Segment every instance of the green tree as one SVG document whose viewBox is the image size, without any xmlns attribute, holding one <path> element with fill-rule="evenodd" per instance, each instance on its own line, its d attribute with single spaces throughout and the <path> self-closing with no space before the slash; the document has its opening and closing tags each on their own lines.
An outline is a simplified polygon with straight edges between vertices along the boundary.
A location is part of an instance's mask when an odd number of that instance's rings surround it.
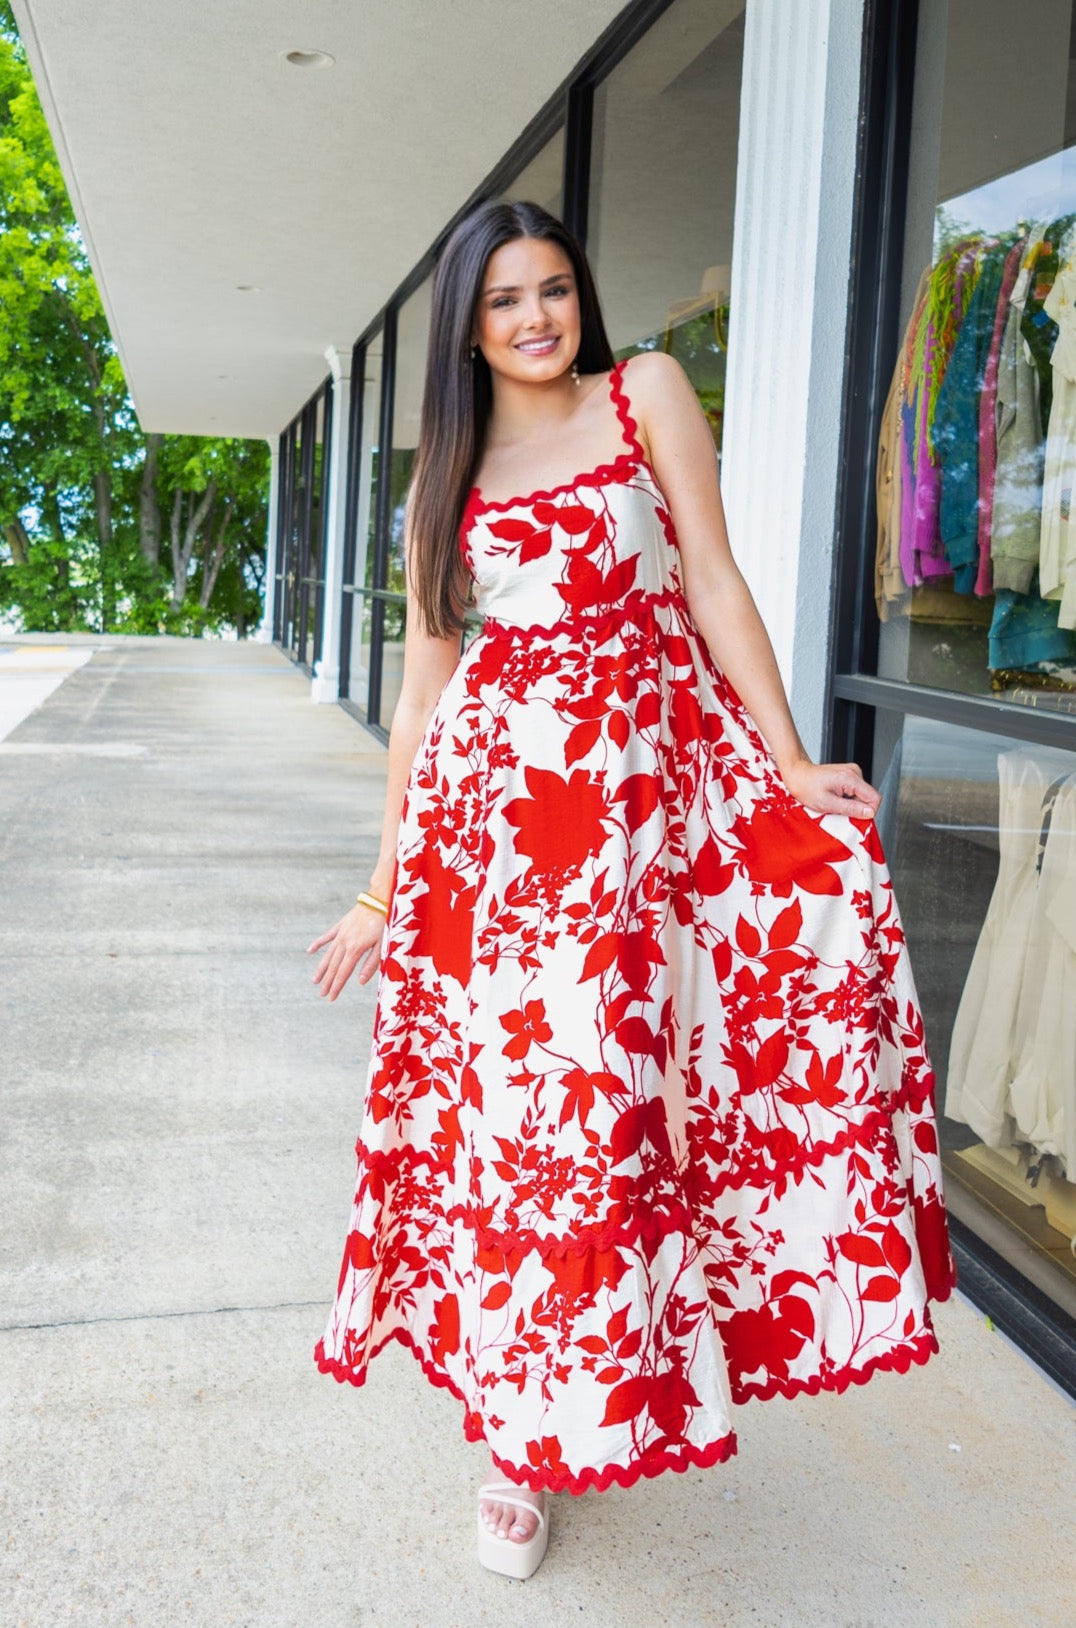
<svg viewBox="0 0 1076 1628">
<path fill-rule="evenodd" d="M 268 459 L 265 443 L 142 433 L 133 407 L 8 2 L 0 0 L 0 537 L 0 614 L 36 630 L 201 631 L 229 626 L 243 633 L 259 615 Z"/>
<path fill-rule="evenodd" d="M 222 616 L 241 633 L 260 614 L 269 463 L 266 443 L 222 438 L 162 437 L 157 456 L 156 489 L 159 501 L 156 512 L 164 522 L 146 526 L 147 516 L 155 511 L 144 490 L 140 509 L 148 559 L 155 542 L 160 554 L 162 530 L 170 568 L 169 618 L 188 620 L 192 628 L 215 624 L 215 617 Z"/>
</svg>

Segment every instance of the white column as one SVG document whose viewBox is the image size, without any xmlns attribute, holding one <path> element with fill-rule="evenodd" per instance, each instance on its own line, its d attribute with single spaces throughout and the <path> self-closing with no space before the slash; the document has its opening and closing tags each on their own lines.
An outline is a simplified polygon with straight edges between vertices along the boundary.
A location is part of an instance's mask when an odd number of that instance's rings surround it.
<svg viewBox="0 0 1076 1628">
<path fill-rule="evenodd" d="M 266 562 L 264 581 L 263 616 L 254 637 L 257 642 L 273 643 L 273 628 L 275 615 L 277 526 L 279 503 L 279 479 L 280 473 L 279 438 L 267 440 L 270 451 L 270 477 L 268 499 Z"/>
<path fill-rule="evenodd" d="M 817 751 L 821 741 L 830 632 L 831 593 L 864 0 L 747 0 L 740 124 L 722 482 L 734 551 L 767 624 L 807 749 Z"/>
<path fill-rule="evenodd" d="M 311 689 L 312 702 L 333 703 L 339 699 L 341 618 L 341 603 L 344 557 L 351 356 L 351 351 L 330 347 L 325 352 L 333 379 L 333 398 L 330 440 L 322 454 L 329 457 L 329 483 L 325 537 L 324 591 L 320 657 L 315 666 Z"/>
</svg>

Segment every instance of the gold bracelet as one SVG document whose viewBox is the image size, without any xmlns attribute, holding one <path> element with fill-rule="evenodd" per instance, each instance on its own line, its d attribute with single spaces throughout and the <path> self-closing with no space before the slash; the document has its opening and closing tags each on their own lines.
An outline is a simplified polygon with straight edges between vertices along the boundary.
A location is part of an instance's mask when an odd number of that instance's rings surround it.
<svg viewBox="0 0 1076 1628">
<path fill-rule="evenodd" d="M 389 910 L 389 905 L 366 891 L 358 893 L 356 902 L 378 911 L 387 917 Z"/>
</svg>

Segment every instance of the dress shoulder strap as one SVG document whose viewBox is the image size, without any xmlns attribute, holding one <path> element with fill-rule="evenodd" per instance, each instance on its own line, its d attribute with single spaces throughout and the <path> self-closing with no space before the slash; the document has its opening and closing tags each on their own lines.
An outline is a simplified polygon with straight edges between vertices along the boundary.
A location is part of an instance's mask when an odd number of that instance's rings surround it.
<svg viewBox="0 0 1076 1628">
<path fill-rule="evenodd" d="M 614 406 L 621 427 L 622 435 L 633 456 L 641 461 L 645 462 L 645 452 L 638 438 L 638 428 L 636 420 L 632 414 L 630 402 L 624 389 L 623 378 L 629 358 L 624 358 L 616 363 L 610 375 L 610 398 Z"/>
</svg>

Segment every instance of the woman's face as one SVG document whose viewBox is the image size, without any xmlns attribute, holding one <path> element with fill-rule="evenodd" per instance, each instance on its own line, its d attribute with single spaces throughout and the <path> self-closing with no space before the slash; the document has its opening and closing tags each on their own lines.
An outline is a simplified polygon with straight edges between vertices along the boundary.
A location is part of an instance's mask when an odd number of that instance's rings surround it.
<svg viewBox="0 0 1076 1628">
<path fill-rule="evenodd" d="M 488 259 L 475 312 L 473 338 L 494 373 L 519 382 L 546 383 L 566 372 L 577 354 L 581 336 L 578 291 L 570 259 L 560 247 L 549 240 L 524 237 L 504 243 Z"/>
</svg>

